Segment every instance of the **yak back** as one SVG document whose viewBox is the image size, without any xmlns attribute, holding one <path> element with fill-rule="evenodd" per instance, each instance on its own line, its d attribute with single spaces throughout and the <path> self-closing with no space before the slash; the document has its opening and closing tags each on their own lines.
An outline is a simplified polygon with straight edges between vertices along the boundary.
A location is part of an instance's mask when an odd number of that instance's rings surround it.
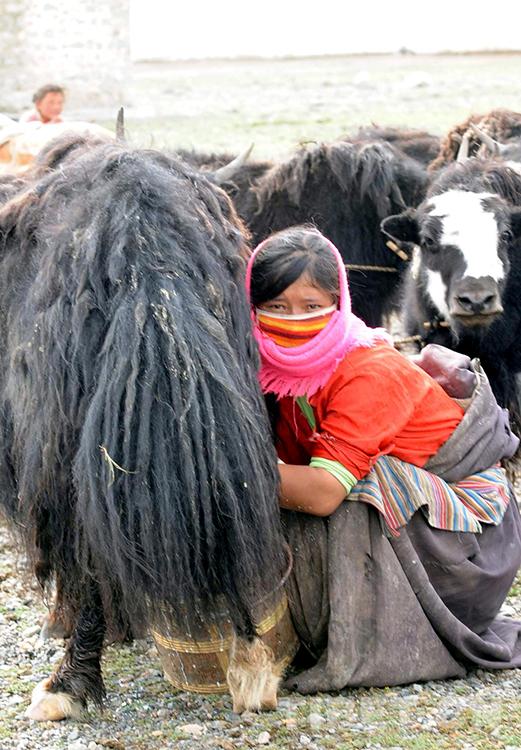
<svg viewBox="0 0 521 750">
<path fill-rule="evenodd" d="M 469 130 L 471 123 L 477 126 L 495 140 L 501 143 L 519 142 L 521 138 L 521 113 L 505 109 L 495 109 L 484 115 L 478 114 L 472 114 L 462 122 L 457 124 L 451 128 L 441 141 L 438 154 L 429 165 L 429 171 L 434 172 L 439 170 L 451 163 L 456 161 L 463 136 Z M 476 156 L 482 143 L 478 135 L 472 131 L 469 142 L 469 156 Z"/>
<path fill-rule="evenodd" d="M 81 133 L 69 131 L 45 144 L 45 145 L 36 156 L 27 174 L 28 179 L 35 180 L 56 169 L 69 159 L 75 158 L 79 156 L 84 152 L 95 148 L 113 140 L 108 136 L 104 136 L 97 134 Z"/>
<path fill-rule="evenodd" d="M 180 163 L 156 152 L 129 150 L 116 143 L 90 148 L 33 183 L 0 219 L 3 246 L 0 261 L 0 330 L 3 355 L 0 374 L 0 448 L 1 502 L 5 513 L 21 528 L 41 580 L 56 574 L 63 583 L 68 605 L 75 606 L 92 577 L 99 583 L 108 620 L 124 611 L 136 631 L 166 616 L 190 627 L 198 617 L 225 611 L 239 631 L 252 632 L 251 608 L 280 578 L 283 550 L 279 521 L 276 462 L 262 396 L 258 387 L 250 315 L 243 288 L 243 236 L 233 208 L 223 192 Z"/>
<path fill-rule="evenodd" d="M 358 141 L 379 140 L 387 142 L 411 158 L 417 161 L 425 167 L 437 156 L 440 146 L 440 137 L 426 131 L 387 126 L 388 127 L 374 125 L 360 128 L 354 138 L 346 136 L 345 140 Z"/>
<path fill-rule="evenodd" d="M 521 206 L 521 174 L 514 169 L 498 159 L 486 159 L 470 158 L 464 162 L 451 164 L 439 174 L 431 184 L 428 193 L 433 196 L 452 190 L 465 190 L 475 192 L 488 192 L 498 195 L 513 206 Z"/>
</svg>

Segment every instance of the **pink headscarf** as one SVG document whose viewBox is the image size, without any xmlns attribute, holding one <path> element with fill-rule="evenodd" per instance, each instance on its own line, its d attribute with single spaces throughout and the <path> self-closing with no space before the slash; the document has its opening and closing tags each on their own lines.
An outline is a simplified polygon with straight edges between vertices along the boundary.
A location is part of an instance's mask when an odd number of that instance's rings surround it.
<svg viewBox="0 0 521 750">
<path fill-rule="evenodd" d="M 252 316 L 254 331 L 261 355 L 260 383 L 264 393 L 273 392 L 280 398 L 286 396 L 310 396 L 325 385 L 347 353 L 359 347 L 371 347 L 380 342 L 391 342 L 391 336 L 382 328 L 370 328 L 359 318 L 352 313 L 350 296 L 344 262 L 337 248 L 324 237 L 337 262 L 340 294 L 339 308 L 332 316 L 327 326 L 307 343 L 293 348 L 282 347 L 261 331 L 257 323 L 255 312 L 252 308 Z M 265 240 L 257 246 L 249 260 L 246 272 L 246 292 L 251 302 L 250 290 L 252 270 L 256 257 L 269 240 Z"/>
</svg>

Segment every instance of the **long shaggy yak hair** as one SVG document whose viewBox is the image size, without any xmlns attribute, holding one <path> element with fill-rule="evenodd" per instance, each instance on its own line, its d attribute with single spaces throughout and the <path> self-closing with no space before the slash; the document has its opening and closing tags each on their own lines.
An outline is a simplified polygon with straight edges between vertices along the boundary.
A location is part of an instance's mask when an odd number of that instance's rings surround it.
<svg viewBox="0 0 521 750">
<path fill-rule="evenodd" d="M 250 314 L 243 290 L 244 248 L 240 225 L 226 195 L 181 163 L 152 152 L 129 150 L 112 143 L 78 151 L 57 170 L 44 174 L 0 210 L 1 380 L 0 490 L 3 509 L 23 532 L 41 584 L 56 576 L 63 585 L 64 604 L 74 609 L 92 580 L 98 584 L 107 622 L 125 613 L 135 630 L 166 617 L 188 628 L 197 620 L 225 612 L 239 633 L 253 634 L 251 607 L 276 586 L 284 566 L 277 496 L 276 462 L 263 401 L 256 379 L 256 354 L 250 328 Z"/>
<path fill-rule="evenodd" d="M 501 143 L 507 143 L 511 141 L 521 139 L 521 114 L 510 110 L 502 109 L 495 109 L 484 115 L 472 114 L 464 121 L 454 126 L 441 141 L 439 152 L 435 159 L 429 165 L 429 171 L 436 171 L 456 160 L 461 143 L 462 138 L 469 129 L 471 124 L 477 125 L 483 131 L 495 140 Z M 469 156 L 476 156 L 481 145 L 481 140 L 477 134 L 471 133 L 469 143 Z"/>
<path fill-rule="evenodd" d="M 297 224 L 311 222 L 336 245 L 348 267 L 358 265 L 389 269 L 385 270 L 350 269 L 349 276 L 354 311 L 370 325 L 382 324 L 384 316 L 392 310 L 400 280 L 407 264 L 388 248 L 380 229 L 382 219 L 409 206 L 416 206 L 422 201 L 427 185 L 427 175 L 421 166 L 385 142 L 352 143 L 340 141 L 329 144 L 316 144 L 303 147 L 289 160 L 274 167 L 256 182 L 241 212 L 257 244 L 273 232 Z"/>
</svg>

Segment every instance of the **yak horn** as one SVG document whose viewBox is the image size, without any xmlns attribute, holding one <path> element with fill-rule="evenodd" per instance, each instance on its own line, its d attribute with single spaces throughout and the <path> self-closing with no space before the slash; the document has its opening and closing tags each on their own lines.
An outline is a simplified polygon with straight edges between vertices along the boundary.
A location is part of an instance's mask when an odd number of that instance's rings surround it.
<svg viewBox="0 0 521 750">
<path fill-rule="evenodd" d="M 481 140 L 483 145 L 487 147 L 489 151 L 492 156 L 497 156 L 501 154 L 504 149 L 504 146 L 494 139 L 488 134 L 476 125 L 473 122 L 469 125 L 474 132 Z"/>
<path fill-rule="evenodd" d="M 222 167 L 216 170 L 213 175 L 216 182 L 221 183 L 231 180 L 247 161 L 254 147 L 254 142 L 244 152 Z"/>
<path fill-rule="evenodd" d="M 125 143 L 126 141 L 125 129 L 124 120 L 124 108 L 121 106 L 117 114 L 115 133 L 116 131 L 116 139 L 121 142 Z"/>
<path fill-rule="evenodd" d="M 468 130 L 467 130 L 462 137 L 457 156 L 456 161 L 458 163 L 464 163 L 469 157 L 469 150 L 470 134 Z"/>
</svg>

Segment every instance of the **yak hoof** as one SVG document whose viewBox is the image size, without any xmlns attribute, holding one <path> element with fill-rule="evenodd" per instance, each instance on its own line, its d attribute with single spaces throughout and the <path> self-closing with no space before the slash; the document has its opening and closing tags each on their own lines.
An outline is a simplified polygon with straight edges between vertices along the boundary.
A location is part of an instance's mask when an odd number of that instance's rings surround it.
<svg viewBox="0 0 521 750">
<path fill-rule="evenodd" d="M 33 690 L 31 703 L 25 714 L 26 718 L 36 721 L 58 721 L 68 718 L 82 719 L 83 715 L 83 708 L 81 703 L 68 694 L 61 692 L 49 692 L 50 678 L 47 678 L 38 684 Z"/>
</svg>

